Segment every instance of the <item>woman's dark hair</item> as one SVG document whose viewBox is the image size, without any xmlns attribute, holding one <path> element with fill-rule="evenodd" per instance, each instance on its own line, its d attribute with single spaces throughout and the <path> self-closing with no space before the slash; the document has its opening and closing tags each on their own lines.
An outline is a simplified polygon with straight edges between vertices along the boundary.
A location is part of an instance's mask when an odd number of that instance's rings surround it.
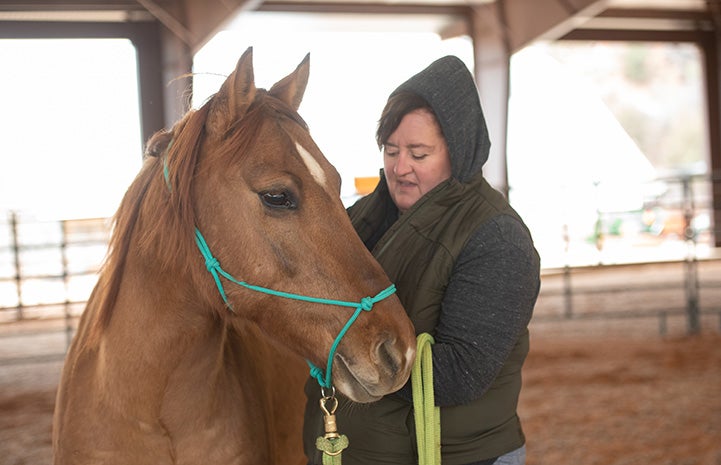
<svg viewBox="0 0 721 465">
<path fill-rule="evenodd" d="M 429 111 L 437 119 L 432 109 L 425 99 L 414 93 L 406 91 L 401 91 L 391 96 L 388 100 L 379 120 L 376 135 L 376 141 L 379 149 L 383 147 L 388 139 L 398 127 L 406 114 L 419 109 L 424 109 Z"/>
</svg>

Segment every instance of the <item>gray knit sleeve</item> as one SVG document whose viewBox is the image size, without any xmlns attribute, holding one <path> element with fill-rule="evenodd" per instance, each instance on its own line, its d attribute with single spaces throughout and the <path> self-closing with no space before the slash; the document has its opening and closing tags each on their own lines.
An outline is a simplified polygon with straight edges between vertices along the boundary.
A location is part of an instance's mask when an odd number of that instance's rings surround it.
<svg viewBox="0 0 721 465">
<path fill-rule="evenodd" d="M 456 263 L 442 303 L 440 317 L 435 333 L 435 344 L 432 349 L 434 370 L 434 385 L 436 404 L 442 406 L 465 404 L 483 395 L 499 372 L 517 340 L 529 323 L 540 286 L 539 258 L 527 229 L 514 217 L 501 215 L 484 224 L 472 235 L 462 251 Z M 405 398 L 410 392 L 401 392 Z"/>
</svg>

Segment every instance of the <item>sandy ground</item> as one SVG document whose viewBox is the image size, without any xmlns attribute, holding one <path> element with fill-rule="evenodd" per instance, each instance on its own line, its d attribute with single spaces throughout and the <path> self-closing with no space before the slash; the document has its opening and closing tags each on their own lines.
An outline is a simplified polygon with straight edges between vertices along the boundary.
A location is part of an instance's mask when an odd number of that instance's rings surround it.
<svg viewBox="0 0 721 465">
<path fill-rule="evenodd" d="M 524 384 L 519 411 L 527 437 L 527 465 L 721 465 L 721 315 L 713 312 L 702 315 L 702 334 L 687 337 L 687 320 L 683 313 L 671 313 L 662 320 L 657 315 L 609 319 L 585 318 L 589 312 L 646 312 L 659 309 L 682 310 L 685 305 L 680 265 L 664 267 L 657 266 L 589 273 L 582 271 L 572 277 L 579 289 L 598 290 L 601 285 L 611 290 L 602 294 L 580 292 L 573 297 L 573 319 L 559 322 L 556 318 L 568 310 L 561 287 L 563 275 L 546 276 L 531 328 L 531 351 L 524 369 Z M 41 465 L 51 463 L 51 426 L 55 392 L 62 364 L 62 352 L 67 342 L 63 320 L 43 324 L 43 332 L 31 322 L 0 325 L 0 465 Z M 721 302 L 721 261 L 703 264 L 701 308 L 717 310 Z M 621 288 L 630 284 L 630 277 L 657 287 L 652 291 L 628 291 Z"/>
<path fill-rule="evenodd" d="M 554 339 L 539 337 L 533 341 L 533 348 L 526 365 L 520 412 L 527 437 L 527 465 L 595 464 L 602 465 L 721 465 L 721 336 L 717 333 L 693 337 L 659 338 L 570 338 Z"/>
<path fill-rule="evenodd" d="M 526 366 L 520 412 L 527 436 L 528 465 L 619 465 L 642 464 L 665 465 L 721 465 L 721 335 L 712 333 L 693 337 L 596 338 L 550 337 L 538 336 L 533 338 L 531 352 Z M 17 465 L 45 464 L 51 461 L 51 425 L 56 381 L 62 363 L 57 361 L 3 367 L 0 386 L 0 464 Z"/>
</svg>

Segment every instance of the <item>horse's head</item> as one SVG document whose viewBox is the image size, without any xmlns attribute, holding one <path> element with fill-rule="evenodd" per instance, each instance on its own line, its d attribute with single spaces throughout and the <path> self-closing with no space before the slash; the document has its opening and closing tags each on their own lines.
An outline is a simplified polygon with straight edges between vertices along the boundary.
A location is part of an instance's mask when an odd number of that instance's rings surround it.
<svg viewBox="0 0 721 465">
<path fill-rule="evenodd" d="M 392 284 L 355 233 L 340 199 L 340 176 L 322 154 L 297 112 L 307 83 L 309 71 L 308 56 L 292 73 L 267 90 L 255 88 L 251 49 L 247 50 L 218 92 L 202 108 L 187 116 L 169 134 L 159 135 L 149 144 L 149 151 L 164 157 L 167 187 L 178 216 L 186 218 L 185 224 L 197 226 L 222 269 L 240 281 L 289 293 L 335 300 L 359 302 L 363 297 L 374 296 Z M 408 379 L 415 351 L 414 330 L 396 295 L 375 303 L 370 312 L 362 312 L 341 340 L 333 361 L 333 382 L 340 391 L 357 402 L 372 401 L 401 387 Z M 277 341 L 319 367 L 324 367 L 334 340 L 354 312 L 351 308 L 294 300 L 258 292 L 225 281 L 224 287 L 231 310 L 225 305 L 199 251 L 190 264 L 203 274 L 196 280 L 203 298 L 224 320 L 252 322 Z M 187 226 L 185 242 L 193 242 L 192 231 Z"/>
</svg>

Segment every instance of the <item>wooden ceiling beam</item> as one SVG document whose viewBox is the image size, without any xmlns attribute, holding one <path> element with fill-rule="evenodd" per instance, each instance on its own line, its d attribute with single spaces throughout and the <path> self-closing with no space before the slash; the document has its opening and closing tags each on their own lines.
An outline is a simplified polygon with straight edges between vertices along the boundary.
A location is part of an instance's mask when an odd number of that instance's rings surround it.
<svg viewBox="0 0 721 465">
<path fill-rule="evenodd" d="M 581 25 L 607 8 L 608 1 L 604 0 L 499 0 L 504 2 L 505 18 L 509 36 L 509 45 L 512 52 L 519 50 L 536 40 L 554 40 Z"/>
<path fill-rule="evenodd" d="M 21 12 L 28 11 L 88 11 L 143 10 L 142 6 L 138 4 L 135 0 L 103 0 L 105 1 L 91 0 L 57 1 L 46 0 L 0 0 L 0 11 L 17 11 Z"/>
<path fill-rule="evenodd" d="M 182 0 L 186 22 L 188 28 L 194 36 L 194 41 L 191 47 L 193 53 L 197 52 L 231 20 L 237 16 L 240 12 L 252 10 L 256 9 L 263 0 Z"/>
</svg>

